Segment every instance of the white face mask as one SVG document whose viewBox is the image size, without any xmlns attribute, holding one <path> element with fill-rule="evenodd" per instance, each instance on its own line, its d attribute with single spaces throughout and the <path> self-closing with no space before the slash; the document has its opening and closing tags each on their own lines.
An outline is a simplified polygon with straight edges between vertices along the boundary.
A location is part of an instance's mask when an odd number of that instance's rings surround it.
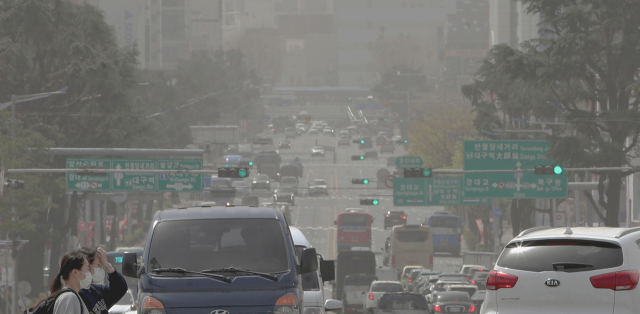
<svg viewBox="0 0 640 314">
<path fill-rule="evenodd" d="M 85 289 L 89 287 L 92 282 L 92 274 L 89 272 L 84 272 L 85 278 L 81 280 L 80 281 L 80 287 L 81 289 Z"/>
<path fill-rule="evenodd" d="M 93 276 L 92 274 L 93 283 L 98 284 L 102 284 L 104 283 L 105 273 L 104 269 L 103 269 L 100 267 L 96 268 L 93 268 L 94 272 Z"/>
</svg>

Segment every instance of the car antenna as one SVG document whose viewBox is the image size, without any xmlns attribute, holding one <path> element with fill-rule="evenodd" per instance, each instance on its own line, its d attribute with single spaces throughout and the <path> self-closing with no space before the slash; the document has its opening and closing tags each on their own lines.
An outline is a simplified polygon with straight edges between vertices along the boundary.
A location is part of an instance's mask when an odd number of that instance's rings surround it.
<svg viewBox="0 0 640 314">
<path fill-rule="evenodd" d="M 568 234 L 569 235 L 573 234 L 573 231 L 569 228 L 571 227 L 566 227 L 566 229 L 564 233 L 564 234 Z"/>
</svg>

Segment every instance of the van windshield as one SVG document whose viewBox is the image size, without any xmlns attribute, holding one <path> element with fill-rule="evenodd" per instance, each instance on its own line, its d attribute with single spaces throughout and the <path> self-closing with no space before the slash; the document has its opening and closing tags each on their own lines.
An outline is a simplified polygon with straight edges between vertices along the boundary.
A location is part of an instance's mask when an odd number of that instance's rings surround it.
<svg viewBox="0 0 640 314">
<path fill-rule="evenodd" d="M 283 231 L 279 222 L 272 219 L 211 219 L 207 220 L 185 220 L 160 222 L 154 229 L 149 255 L 149 269 L 178 267 L 196 271 L 201 270 L 233 267 L 248 270 L 271 273 L 283 272 L 289 270 L 289 263 Z M 180 274 L 171 273 L 162 275 L 180 276 Z"/>
</svg>

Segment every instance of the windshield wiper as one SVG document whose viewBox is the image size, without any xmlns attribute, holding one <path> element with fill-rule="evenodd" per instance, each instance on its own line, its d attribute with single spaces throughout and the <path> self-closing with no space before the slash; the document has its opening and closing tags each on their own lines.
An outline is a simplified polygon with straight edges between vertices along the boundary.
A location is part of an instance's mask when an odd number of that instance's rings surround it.
<svg viewBox="0 0 640 314">
<path fill-rule="evenodd" d="M 152 272 L 161 273 L 165 272 L 169 273 L 192 274 L 197 274 L 211 278 L 216 279 L 223 281 L 227 283 L 231 283 L 233 281 L 230 277 L 226 276 L 213 274 L 209 273 L 192 271 L 186 270 L 182 268 L 174 267 L 176 268 L 160 268 L 152 269 Z"/>
<path fill-rule="evenodd" d="M 556 271 L 564 271 L 569 272 L 574 271 L 578 271 L 583 268 L 593 268 L 594 266 L 589 264 L 579 263 L 553 263 L 553 269 Z"/>
<path fill-rule="evenodd" d="M 202 270 L 203 273 L 220 273 L 218 272 L 227 273 L 244 273 L 248 274 L 257 275 L 274 281 L 278 281 L 279 279 L 278 277 L 272 274 L 268 273 L 259 272 L 248 270 L 239 269 L 237 268 L 232 267 L 228 268 L 212 269 Z"/>
</svg>

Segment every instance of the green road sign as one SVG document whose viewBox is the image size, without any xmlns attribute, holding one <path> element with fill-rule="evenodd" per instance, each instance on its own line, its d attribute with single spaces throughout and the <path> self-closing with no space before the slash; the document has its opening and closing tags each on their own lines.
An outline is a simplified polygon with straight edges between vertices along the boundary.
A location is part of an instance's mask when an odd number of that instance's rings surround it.
<svg viewBox="0 0 640 314">
<path fill-rule="evenodd" d="M 76 173 L 67 173 L 66 178 L 67 190 L 84 191 L 111 191 L 111 175 L 79 175 Z M 111 159 L 73 158 L 67 158 L 66 163 L 66 169 L 76 169 L 80 167 L 104 167 L 107 169 L 111 169 Z"/>
<path fill-rule="evenodd" d="M 393 178 L 393 196 L 394 206 L 426 206 L 425 183 L 427 179 L 419 178 L 413 178 L 409 179 L 405 178 Z"/>
<path fill-rule="evenodd" d="M 457 206 L 486 205 L 491 204 L 491 199 L 487 198 L 467 198 L 463 197 L 462 188 L 463 177 L 439 177 L 437 178 L 418 178 L 414 179 L 398 178 L 394 178 L 393 182 L 394 186 L 394 206 Z"/>
<path fill-rule="evenodd" d="M 119 173 L 117 172 L 112 174 L 112 189 L 115 191 L 126 191 L 153 192 L 157 190 L 156 178 L 157 174 L 133 173 Z M 157 169 L 156 160 L 148 160 L 112 159 L 112 165 L 113 169 L 136 169 L 153 170 Z"/>
<path fill-rule="evenodd" d="M 536 175 L 532 172 L 515 172 L 513 173 L 468 173 L 464 175 L 463 192 L 466 198 L 504 198 L 508 199 L 541 198 L 566 198 L 568 190 L 567 175 Z M 546 154 L 552 142 L 542 141 L 464 141 L 464 170 L 506 170 L 533 169 L 539 165 L 553 165 L 557 162 L 546 158 Z"/>
<path fill-rule="evenodd" d="M 399 168 L 421 168 L 424 163 L 424 162 L 421 157 L 413 156 L 401 156 L 396 159 L 396 166 Z"/>
<path fill-rule="evenodd" d="M 202 191 L 202 174 L 160 174 L 158 178 L 158 191 L 167 191 L 176 192 L 183 191 L 187 192 L 196 191 Z M 158 169 L 163 170 L 176 170 L 180 169 L 189 170 L 203 170 L 202 160 L 157 160 Z"/>
</svg>

